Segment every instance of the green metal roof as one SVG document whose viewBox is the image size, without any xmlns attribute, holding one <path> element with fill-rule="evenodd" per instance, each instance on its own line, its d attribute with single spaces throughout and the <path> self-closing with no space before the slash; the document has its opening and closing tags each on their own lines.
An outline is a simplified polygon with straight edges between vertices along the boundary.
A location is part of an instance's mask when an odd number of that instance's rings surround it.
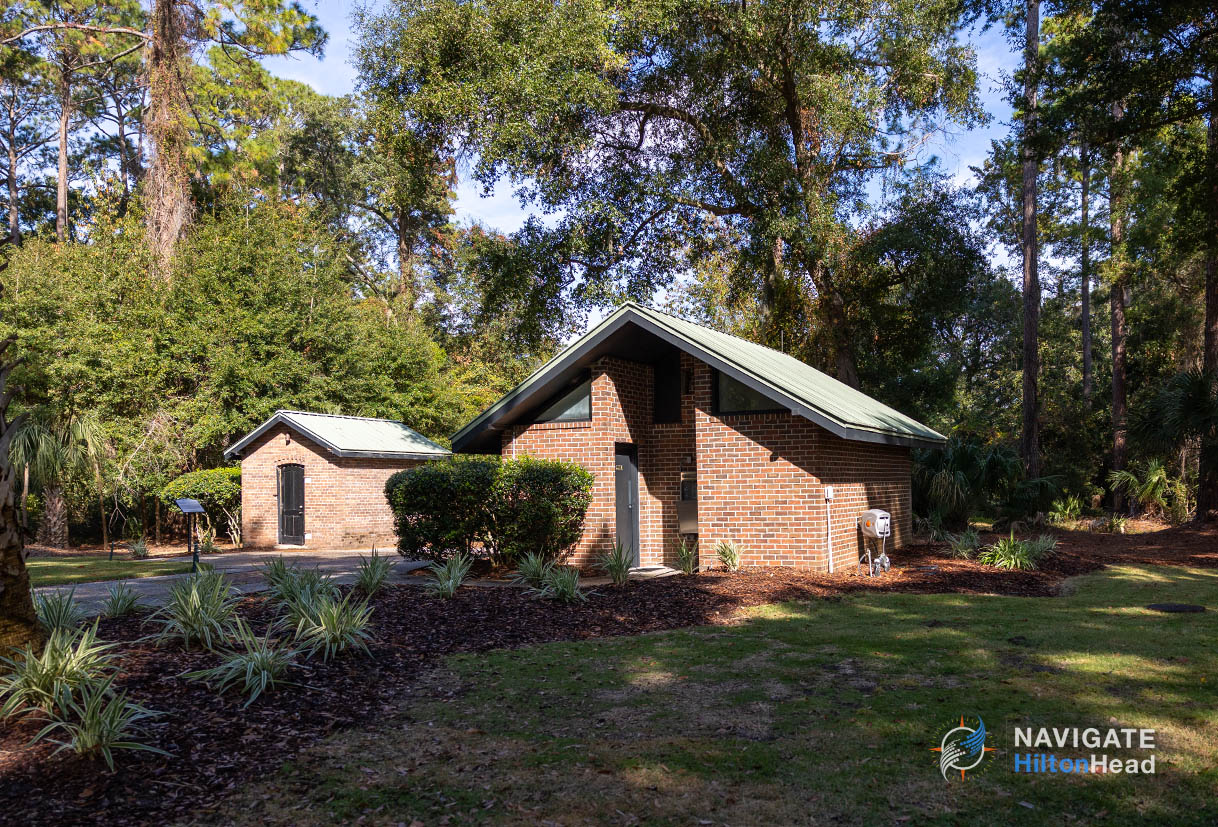
<svg viewBox="0 0 1218 827">
<path fill-rule="evenodd" d="M 392 458 L 435 458 L 449 455 L 449 451 L 400 422 L 382 419 L 281 410 L 225 452 L 226 457 L 240 456 L 244 449 L 265 432 L 277 424 L 283 424 L 318 443 L 339 457 Z"/>
<path fill-rule="evenodd" d="M 941 434 L 894 409 L 788 355 L 741 338 L 628 302 L 534 373 L 453 436 L 454 450 L 460 450 L 485 430 L 493 428 L 518 408 L 534 401 L 537 395 L 552 384 L 546 380 L 591 359 L 607 338 L 631 324 L 662 338 L 843 438 L 860 441 L 913 445 L 936 445 L 946 440 Z"/>
</svg>

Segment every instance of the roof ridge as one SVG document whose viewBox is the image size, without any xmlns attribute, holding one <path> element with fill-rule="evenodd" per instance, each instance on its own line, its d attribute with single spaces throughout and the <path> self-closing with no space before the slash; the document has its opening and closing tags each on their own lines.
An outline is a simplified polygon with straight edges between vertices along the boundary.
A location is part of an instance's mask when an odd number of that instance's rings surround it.
<svg viewBox="0 0 1218 827">
<path fill-rule="evenodd" d="M 314 412 L 289 409 L 278 409 L 275 413 L 286 414 L 298 414 L 308 416 L 337 418 L 364 421 L 384 422 L 401 425 L 410 429 L 410 427 L 400 420 L 396 420 L 377 417 L 366 417 L 351 415 L 335 414 L 320 412 Z"/>
</svg>

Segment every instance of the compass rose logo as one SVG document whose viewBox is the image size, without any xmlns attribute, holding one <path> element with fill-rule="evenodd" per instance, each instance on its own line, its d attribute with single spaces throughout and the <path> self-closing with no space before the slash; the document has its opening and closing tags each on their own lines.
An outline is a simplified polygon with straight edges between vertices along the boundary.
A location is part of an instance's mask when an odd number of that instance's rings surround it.
<svg viewBox="0 0 1218 827">
<path fill-rule="evenodd" d="M 975 727 L 967 725 L 965 717 L 961 716 L 958 725 L 950 728 L 944 734 L 939 747 L 931 748 L 931 751 L 939 752 L 939 768 L 945 780 L 949 771 L 959 771 L 962 781 L 967 771 L 979 769 L 987 756 L 994 748 L 985 746 L 986 730 L 983 720 L 977 715 Z"/>
</svg>

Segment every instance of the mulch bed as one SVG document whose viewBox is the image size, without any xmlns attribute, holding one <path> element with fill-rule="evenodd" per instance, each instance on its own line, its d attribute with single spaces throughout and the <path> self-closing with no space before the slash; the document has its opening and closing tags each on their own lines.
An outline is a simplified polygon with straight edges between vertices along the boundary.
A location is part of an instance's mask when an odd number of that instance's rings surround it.
<svg viewBox="0 0 1218 827">
<path fill-rule="evenodd" d="M 1059 553 L 1037 572 L 1007 572 L 944 556 L 942 546 L 914 546 L 892 555 L 899 566 L 881 578 L 775 569 L 746 570 L 732 575 L 714 572 L 633 582 L 625 590 L 601 586 L 586 603 L 568 606 L 530 599 L 516 588 L 468 588 L 449 601 L 428 597 L 417 586 L 391 586 L 374 600 L 372 655 L 345 655 L 328 665 L 309 661 L 295 675 L 300 686 L 284 687 L 242 710 L 239 694 L 220 695 L 176 676 L 217 663 L 217 655 L 170 646 L 159 649 L 137 640 L 151 630 L 136 619 L 101 621 L 101 638 L 124 643 L 117 685 L 139 703 L 166 713 L 149 728 L 147 741 L 172 754 L 172 758 L 137 752 L 119 752 L 116 771 L 66 752 L 51 759 L 52 746 L 27 744 L 40 725 L 29 717 L 0 725 L 0 823 L 143 824 L 205 817 L 218 800 L 252 776 L 272 772 L 307 745 L 334 731 L 370 722 L 397 709 L 399 695 L 424 670 L 446 654 L 525 646 L 543 642 L 627 635 L 690 626 L 732 622 L 739 608 L 782 601 L 830 598 L 857 591 L 992 593 L 1025 596 L 1053 596 L 1064 578 L 1117 562 L 1218 567 L 1218 528 L 1189 528 L 1138 536 L 1066 535 Z M 271 609 L 261 597 L 245 599 L 241 611 L 258 630 L 271 619 Z"/>
</svg>

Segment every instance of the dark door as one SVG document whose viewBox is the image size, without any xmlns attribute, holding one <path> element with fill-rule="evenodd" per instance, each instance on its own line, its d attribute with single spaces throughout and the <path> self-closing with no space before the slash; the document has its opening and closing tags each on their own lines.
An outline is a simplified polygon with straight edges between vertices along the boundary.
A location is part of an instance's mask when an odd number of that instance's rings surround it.
<svg viewBox="0 0 1218 827">
<path fill-rule="evenodd" d="M 303 545 L 305 538 L 304 503 L 304 467 L 298 464 L 280 465 L 278 471 L 279 535 L 279 543 L 287 545 Z"/>
<path fill-rule="evenodd" d="M 634 446 L 619 444 L 615 448 L 615 484 L 617 540 L 630 550 L 635 566 L 639 564 L 639 550 L 638 546 L 639 528 L 637 451 Z"/>
</svg>

